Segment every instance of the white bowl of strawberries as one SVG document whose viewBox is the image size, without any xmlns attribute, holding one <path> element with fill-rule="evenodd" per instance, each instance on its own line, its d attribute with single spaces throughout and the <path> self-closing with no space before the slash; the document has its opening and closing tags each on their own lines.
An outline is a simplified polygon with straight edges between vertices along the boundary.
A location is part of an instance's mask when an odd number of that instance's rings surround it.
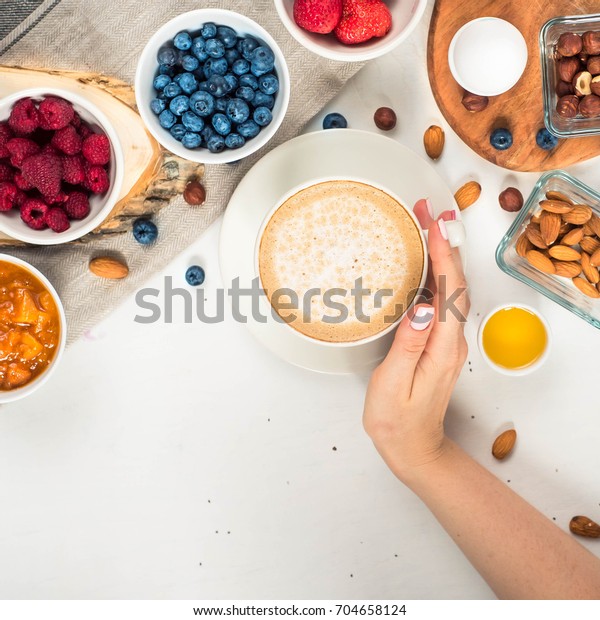
<svg viewBox="0 0 600 620">
<path fill-rule="evenodd" d="M 0 232 L 14 239 L 37 245 L 55 245 L 75 240 L 91 232 L 103 222 L 116 204 L 121 190 L 124 168 L 122 148 L 115 130 L 102 112 L 77 94 L 59 89 L 37 88 L 14 93 L 0 101 Z"/>
<path fill-rule="evenodd" d="M 282 21 L 292 36 L 305 47 L 319 55 L 333 60 L 351 62 L 362 62 L 379 57 L 391 51 L 409 36 L 423 16 L 428 0 L 274 0 L 275 6 Z"/>
</svg>

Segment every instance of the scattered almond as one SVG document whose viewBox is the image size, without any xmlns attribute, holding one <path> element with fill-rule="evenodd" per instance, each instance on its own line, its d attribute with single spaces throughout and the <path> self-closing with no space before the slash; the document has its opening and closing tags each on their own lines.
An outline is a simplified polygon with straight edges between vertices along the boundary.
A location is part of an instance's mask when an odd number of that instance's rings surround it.
<svg viewBox="0 0 600 620">
<path fill-rule="evenodd" d="M 584 236 L 579 242 L 581 249 L 591 255 L 595 253 L 600 247 L 600 240 L 599 240 L 592 236 Z"/>
<path fill-rule="evenodd" d="M 525 233 L 530 242 L 536 247 L 540 249 L 547 249 L 547 245 L 542 237 L 540 230 L 540 226 L 535 224 L 530 224 L 525 228 Z"/>
<path fill-rule="evenodd" d="M 123 279 L 128 275 L 129 271 L 128 267 L 123 263 L 116 259 L 109 257 L 99 257 L 92 260 L 89 265 L 90 271 L 97 276 L 109 279 Z"/>
<path fill-rule="evenodd" d="M 445 143 L 445 135 L 444 131 L 441 127 L 433 125 L 427 129 L 424 135 L 424 147 L 427 154 L 431 159 L 436 160 L 442 155 Z"/>
<path fill-rule="evenodd" d="M 593 214 L 589 221 L 587 223 L 588 227 L 590 227 L 594 235 L 595 235 L 600 238 L 600 217 L 595 214 Z"/>
<path fill-rule="evenodd" d="M 587 223 L 583 225 L 583 232 L 584 236 L 593 236 L 594 232 L 592 227 L 589 221 Z"/>
<path fill-rule="evenodd" d="M 583 236 L 583 230 L 580 226 L 565 233 L 561 240 L 561 244 L 568 245 L 577 245 L 582 240 Z"/>
<path fill-rule="evenodd" d="M 551 259 L 541 252 L 537 250 L 529 250 L 526 255 L 526 260 L 534 267 L 540 271 L 544 273 L 551 274 L 555 274 L 556 270 L 554 264 Z"/>
<path fill-rule="evenodd" d="M 553 261 L 555 269 L 556 275 L 561 277 L 572 278 L 576 277 L 581 274 L 582 268 L 580 264 L 576 262 Z"/>
<path fill-rule="evenodd" d="M 562 222 L 560 215 L 545 210 L 540 217 L 540 230 L 541 236 L 546 246 L 552 245 L 557 239 L 559 235 Z"/>
<path fill-rule="evenodd" d="M 455 194 L 455 199 L 461 211 L 466 209 L 476 202 L 479 198 L 481 194 L 481 188 L 480 184 L 474 181 L 470 181 L 461 187 Z"/>
<path fill-rule="evenodd" d="M 600 273 L 597 268 L 596 268 L 591 265 L 590 258 L 589 254 L 583 252 L 582 255 L 581 262 L 582 270 L 584 275 L 591 284 L 598 284 L 600 281 Z"/>
<path fill-rule="evenodd" d="M 589 206 L 583 205 L 577 205 L 572 207 L 570 211 L 562 215 L 564 221 L 568 223 L 578 225 L 582 225 L 588 222 L 591 218 L 592 214 L 592 210 Z"/>
<path fill-rule="evenodd" d="M 598 249 L 591 255 L 590 259 L 590 263 L 593 267 L 597 267 L 600 266 L 600 249 Z"/>
<path fill-rule="evenodd" d="M 575 516 L 570 520 L 569 528 L 572 533 L 579 536 L 591 538 L 600 538 L 600 525 L 587 517 L 583 516 Z"/>
<path fill-rule="evenodd" d="M 546 199 L 551 200 L 568 203 L 569 204 L 574 204 L 572 200 L 562 193 L 557 191 L 548 191 L 546 194 Z"/>
<path fill-rule="evenodd" d="M 585 295 L 591 298 L 596 299 L 600 299 L 600 293 L 596 287 L 592 284 L 586 280 L 580 277 L 575 277 L 572 281 L 577 288 Z"/>
<path fill-rule="evenodd" d="M 510 429 L 499 435 L 494 442 L 492 448 L 492 454 L 497 460 L 502 460 L 510 454 L 514 447 L 516 441 L 517 435 L 516 431 L 514 429 Z"/>
<path fill-rule="evenodd" d="M 573 209 L 573 205 L 569 203 L 557 200 L 544 200 L 540 202 L 540 206 L 544 211 L 548 211 L 554 213 L 561 214 L 565 214 L 569 212 Z"/>
<path fill-rule="evenodd" d="M 555 245 L 548 250 L 548 252 L 552 258 L 554 258 L 560 261 L 577 261 L 581 260 L 581 253 L 574 249 L 568 246 L 564 245 Z"/>
</svg>

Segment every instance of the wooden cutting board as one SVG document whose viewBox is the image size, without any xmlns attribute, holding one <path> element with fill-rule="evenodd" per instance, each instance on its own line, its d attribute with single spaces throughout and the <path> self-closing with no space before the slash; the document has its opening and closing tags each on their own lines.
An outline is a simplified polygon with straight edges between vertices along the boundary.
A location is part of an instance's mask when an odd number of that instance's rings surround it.
<svg viewBox="0 0 600 620">
<path fill-rule="evenodd" d="M 92 233 L 79 241 L 89 241 L 100 235 L 121 233 L 130 229 L 132 220 L 144 215 L 150 216 L 169 204 L 172 198 L 181 193 L 190 177 L 200 178 L 204 170 L 203 165 L 181 159 L 163 148 L 147 131 L 137 111 L 134 92 L 131 85 L 118 79 L 93 73 L 34 70 L 0 66 L 0 98 L 31 87 L 54 87 L 76 92 L 100 108 L 112 123 L 119 136 L 124 150 L 125 172 L 120 199 L 105 222 Z M 23 244 L 0 233 L 0 246 Z"/>
<path fill-rule="evenodd" d="M 548 0 L 526 3 L 514 0 L 436 0 L 430 27 L 428 46 L 428 71 L 433 94 L 442 113 L 449 124 L 464 142 L 482 157 L 502 167 L 519 171 L 542 171 L 566 167 L 600 155 L 600 136 L 564 139 L 551 151 L 544 151 L 536 145 L 536 133 L 544 126 L 543 113 L 541 67 L 538 39 L 541 28 L 545 22 L 556 16 L 598 13 L 600 9 L 600 0 Z M 483 16 L 498 17 L 508 20 L 519 29 L 527 41 L 529 56 L 528 65 L 521 79 L 514 88 L 502 95 L 491 99 L 487 109 L 476 114 L 466 111 L 461 102 L 463 90 L 451 76 L 448 61 L 448 51 L 453 36 L 468 21 Z M 492 129 L 506 127 L 513 133 L 514 145 L 506 151 L 496 151 L 490 144 L 489 139 Z"/>
</svg>

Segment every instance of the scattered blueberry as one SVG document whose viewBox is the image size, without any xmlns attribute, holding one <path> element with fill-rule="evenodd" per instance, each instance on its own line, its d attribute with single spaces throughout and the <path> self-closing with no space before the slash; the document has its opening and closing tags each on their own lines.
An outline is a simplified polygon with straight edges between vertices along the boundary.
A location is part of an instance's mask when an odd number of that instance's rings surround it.
<svg viewBox="0 0 600 620">
<path fill-rule="evenodd" d="M 208 22 L 204 24 L 201 30 L 201 34 L 205 39 L 214 38 L 217 34 L 217 26 L 213 23 Z"/>
<path fill-rule="evenodd" d="M 250 113 L 250 108 L 246 101 L 238 98 L 234 98 L 229 101 L 226 108 L 226 114 L 233 123 L 240 124 L 248 120 Z"/>
<path fill-rule="evenodd" d="M 231 133 L 225 137 L 225 144 L 227 148 L 231 149 L 235 149 L 240 148 L 245 145 L 245 139 L 237 133 Z"/>
<path fill-rule="evenodd" d="M 220 58 L 224 56 L 225 52 L 225 47 L 222 41 L 215 39 L 210 39 L 206 41 L 205 51 L 208 55 L 213 58 Z"/>
<path fill-rule="evenodd" d="M 190 72 L 194 71 L 198 69 L 200 63 L 198 58 L 192 55 L 185 55 L 182 60 L 182 66 L 185 71 Z"/>
<path fill-rule="evenodd" d="M 162 127 L 166 129 L 170 129 L 176 122 L 176 116 L 169 110 L 165 109 L 159 116 L 159 122 Z"/>
<path fill-rule="evenodd" d="M 228 90 L 229 92 L 233 91 L 237 89 L 239 84 L 238 79 L 235 75 L 231 73 L 227 73 L 224 77 L 225 80 L 228 86 Z"/>
<path fill-rule="evenodd" d="M 274 97 L 271 95 L 267 95 L 260 91 L 256 91 L 254 98 L 253 103 L 255 107 L 264 106 L 271 110 L 273 109 L 275 101 Z"/>
<path fill-rule="evenodd" d="M 203 69 L 203 73 L 207 79 L 214 75 L 219 75 L 223 76 L 227 73 L 228 67 L 227 61 L 223 58 L 209 58 L 205 63 Z"/>
<path fill-rule="evenodd" d="M 260 132 L 260 126 L 256 122 L 252 120 L 248 120 L 238 126 L 238 133 L 246 139 L 250 139 L 256 137 Z"/>
<path fill-rule="evenodd" d="M 193 39 L 191 50 L 192 54 L 201 62 L 206 61 L 209 57 L 205 50 L 206 40 L 201 37 L 197 37 Z"/>
<path fill-rule="evenodd" d="M 172 66 L 176 64 L 178 56 L 176 52 L 173 48 L 169 47 L 162 47 L 157 54 L 157 58 L 159 65 Z"/>
<path fill-rule="evenodd" d="M 202 142 L 201 138 L 199 134 L 189 131 L 184 134 L 182 139 L 182 143 L 184 147 L 191 149 L 197 148 L 201 146 L 201 142 Z"/>
<path fill-rule="evenodd" d="M 254 121 L 261 127 L 264 127 L 270 124 L 272 120 L 272 114 L 270 110 L 264 106 L 260 106 L 254 110 L 253 117 Z"/>
<path fill-rule="evenodd" d="M 186 127 L 182 124 L 177 123 L 171 127 L 170 132 L 171 134 L 176 140 L 181 141 L 186 132 Z"/>
<path fill-rule="evenodd" d="M 193 265 L 188 268 L 186 272 L 185 276 L 187 283 L 191 286 L 199 286 L 203 284 L 205 279 L 205 272 L 203 268 L 197 265 Z"/>
<path fill-rule="evenodd" d="M 229 92 L 229 87 L 224 77 L 219 75 L 212 75 L 207 81 L 208 85 L 208 89 L 209 93 L 216 97 L 222 97 Z"/>
<path fill-rule="evenodd" d="M 551 150 L 557 146 L 558 142 L 558 138 L 552 134 L 544 127 L 537 132 L 536 138 L 536 142 L 539 147 L 545 150 Z"/>
<path fill-rule="evenodd" d="M 157 98 L 156 98 L 151 101 L 150 106 L 151 109 L 154 114 L 158 115 L 166 108 L 166 104 L 165 100 Z"/>
<path fill-rule="evenodd" d="M 216 132 L 221 135 L 224 136 L 228 135 L 231 131 L 231 121 L 225 114 L 221 113 L 216 113 L 212 118 L 212 124 Z"/>
<path fill-rule="evenodd" d="M 180 95 L 171 100 L 169 108 L 171 112 L 177 116 L 180 116 L 189 109 L 190 105 L 190 101 L 188 97 L 184 95 Z"/>
<path fill-rule="evenodd" d="M 273 70 L 274 66 L 274 55 L 271 49 L 265 46 L 258 46 L 252 54 L 251 65 L 252 73 L 258 76 Z"/>
<path fill-rule="evenodd" d="M 198 82 L 195 76 L 192 73 L 186 72 L 180 75 L 179 85 L 183 92 L 189 95 L 195 92 L 198 88 Z"/>
<path fill-rule="evenodd" d="M 192 45 L 192 39 L 188 32 L 183 31 L 174 36 L 173 42 L 174 46 L 179 50 L 186 51 L 190 49 Z"/>
<path fill-rule="evenodd" d="M 182 116 L 182 122 L 185 129 L 194 132 L 200 132 L 204 127 L 204 123 L 203 119 L 198 116 L 194 113 L 190 111 L 186 111 Z"/>
<path fill-rule="evenodd" d="M 135 238 L 140 244 L 147 245 L 152 243 L 157 239 L 158 231 L 156 224 L 150 220 L 145 218 L 138 218 L 133 225 L 133 234 Z"/>
<path fill-rule="evenodd" d="M 214 113 L 215 101 L 213 96 L 209 93 L 203 91 L 199 91 L 190 96 L 190 105 L 192 110 L 200 117 L 207 117 Z"/>
<path fill-rule="evenodd" d="M 246 86 L 240 86 L 236 91 L 236 97 L 245 101 L 249 103 L 253 102 L 255 99 L 256 91 L 251 88 L 252 87 Z"/>
<path fill-rule="evenodd" d="M 235 61 L 232 65 L 232 70 L 234 74 L 238 76 L 242 76 L 250 71 L 250 64 L 246 59 L 240 59 Z"/>
<path fill-rule="evenodd" d="M 159 91 L 163 90 L 171 81 L 171 77 L 163 74 L 159 74 L 154 80 L 153 85 L 156 90 Z"/>
<path fill-rule="evenodd" d="M 175 73 L 175 70 L 173 66 L 165 65 L 166 64 L 162 64 L 160 65 L 159 66 L 159 72 L 158 70 L 159 75 L 168 75 L 169 77 L 173 77 Z"/>
<path fill-rule="evenodd" d="M 272 95 L 279 91 L 279 80 L 272 74 L 268 74 L 263 76 L 258 80 L 259 84 L 259 88 L 261 92 L 268 95 Z"/>
<path fill-rule="evenodd" d="M 492 147 L 496 149 L 501 151 L 509 149 L 513 143 L 513 138 L 511 132 L 507 129 L 501 128 L 499 129 L 495 129 L 491 134 L 490 139 L 490 143 Z"/>
<path fill-rule="evenodd" d="M 221 97 L 216 99 L 215 100 L 215 110 L 219 112 L 225 112 L 230 99 L 229 97 Z"/>
<path fill-rule="evenodd" d="M 211 153 L 218 153 L 222 152 L 225 148 L 225 142 L 224 137 L 218 134 L 213 134 L 215 135 L 211 136 L 207 143 L 207 147 Z"/>
<path fill-rule="evenodd" d="M 241 39 L 238 43 L 238 50 L 245 60 L 252 61 L 253 57 L 253 53 L 256 48 L 260 45 L 258 41 L 252 37 L 246 37 L 245 39 Z"/>
<path fill-rule="evenodd" d="M 258 79 L 250 73 L 242 75 L 239 79 L 239 86 L 247 86 L 251 88 L 256 91 L 259 87 L 258 83 Z"/>
<path fill-rule="evenodd" d="M 226 49 L 226 51 L 224 57 L 230 67 L 233 67 L 233 65 L 240 57 L 240 56 L 239 52 L 235 49 Z"/>
<path fill-rule="evenodd" d="M 237 43 L 237 34 L 232 28 L 225 26 L 219 26 L 217 29 L 217 36 L 223 43 L 226 48 L 234 48 Z"/>
<path fill-rule="evenodd" d="M 165 87 L 163 91 L 165 95 L 169 98 L 173 98 L 178 96 L 182 94 L 182 90 L 179 84 L 175 82 L 171 82 Z"/>
<path fill-rule="evenodd" d="M 348 124 L 346 118 L 342 115 L 338 113 L 330 113 L 325 116 L 323 123 L 323 129 L 330 129 L 347 128 Z"/>
</svg>

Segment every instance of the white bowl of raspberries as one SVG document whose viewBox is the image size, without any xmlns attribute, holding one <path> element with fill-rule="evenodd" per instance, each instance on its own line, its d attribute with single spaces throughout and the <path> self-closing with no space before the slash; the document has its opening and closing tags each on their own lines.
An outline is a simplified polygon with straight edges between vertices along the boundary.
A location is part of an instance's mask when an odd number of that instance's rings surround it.
<svg viewBox="0 0 600 620">
<path fill-rule="evenodd" d="M 410 35 L 424 14 L 428 0 L 274 0 L 275 6 L 283 23 L 294 38 L 306 48 L 323 57 L 338 61 L 355 62 L 362 62 L 382 56 L 391 51 Z"/>
<path fill-rule="evenodd" d="M 37 88 L 18 92 L 0 100 L 0 231 L 15 239 L 36 245 L 54 245 L 76 240 L 92 231 L 104 221 L 118 200 L 123 180 L 123 154 L 117 134 L 103 113 L 76 93 L 54 88 Z"/>
</svg>

